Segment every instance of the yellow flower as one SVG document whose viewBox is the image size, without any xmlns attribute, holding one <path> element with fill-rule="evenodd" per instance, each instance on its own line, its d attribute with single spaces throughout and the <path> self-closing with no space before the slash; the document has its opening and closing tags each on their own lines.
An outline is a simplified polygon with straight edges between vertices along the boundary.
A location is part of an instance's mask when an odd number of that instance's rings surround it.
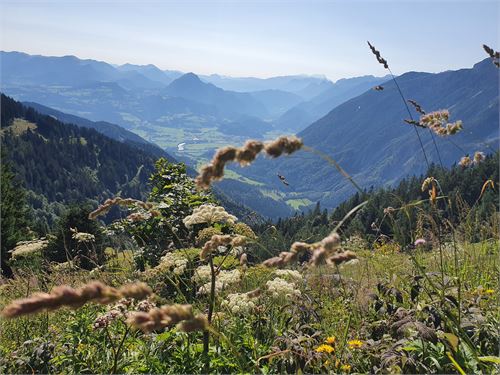
<svg viewBox="0 0 500 375">
<path fill-rule="evenodd" d="M 362 347 L 363 346 L 363 342 L 361 340 L 355 339 L 356 340 L 352 340 L 348 341 L 348 345 L 350 349 L 358 349 Z"/>
<path fill-rule="evenodd" d="M 350 372 L 351 368 L 352 367 L 348 364 L 345 364 L 341 366 L 340 369 L 343 372 Z"/>
<path fill-rule="evenodd" d="M 491 294 L 495 293 L 495 290 L 493 289 L 487 289 L 482 293 L 487 294 Z"/>
<path fill-rule="evenodd" d="M 334 336 L 330 336 L 325 339 L 325 343 L 330 345 L 334 345 L 336 341 L 336 338 Z"/>
<path fill-rule="evenodd" d="M 316 350 L 316 352 L 321 353 L 330 353 L 334 352 L 334 348 L 332 346 L 324 344 L 321 344 Z"/>
</svg>

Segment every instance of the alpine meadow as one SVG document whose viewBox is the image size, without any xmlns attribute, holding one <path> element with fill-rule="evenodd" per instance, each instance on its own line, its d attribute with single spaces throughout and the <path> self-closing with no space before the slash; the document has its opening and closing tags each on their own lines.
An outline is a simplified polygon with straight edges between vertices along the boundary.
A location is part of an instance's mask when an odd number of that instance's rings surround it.
<svg viewBox="0 0 500 375">
<path fill-rule="evenodd" d="M 4 1 L 0 1 L 1 180 L 0 373 L 10 374 L 230 374 L 480 374 L 500 374 L 500 111 L 499 2 L 476 2 L 280 1 L 107 1 Z"/>
</svg>

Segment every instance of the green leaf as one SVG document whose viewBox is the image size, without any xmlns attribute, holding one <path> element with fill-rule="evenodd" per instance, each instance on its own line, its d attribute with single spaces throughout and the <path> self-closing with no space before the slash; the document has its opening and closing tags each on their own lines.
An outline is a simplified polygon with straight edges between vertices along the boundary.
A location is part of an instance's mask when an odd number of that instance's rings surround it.
<svg viewBox="0 0 500 375">
<path fill-rule="evenodd" d="M 415 351 L 419 349 L 420 348 L 418 348 L 414 346 L 406 346 L 402 348 L 403 350 L 408 352 L 413 351 Z"/>
<path fill-rule="evenodd" d="M 478 357 L 479 361 L 484 362 L 492 362 L 490 363 L 500 364 L 500 357 L 494 356 L 481 356 L 483 357 Z"/>
<path fill-rule="evenodd" d="M 172 333 L 171 331 L 167 331 L 157 335 L 156 337 L 156 341 L 161 342 L 167 341 L 172 335 Z"/>
</svg>

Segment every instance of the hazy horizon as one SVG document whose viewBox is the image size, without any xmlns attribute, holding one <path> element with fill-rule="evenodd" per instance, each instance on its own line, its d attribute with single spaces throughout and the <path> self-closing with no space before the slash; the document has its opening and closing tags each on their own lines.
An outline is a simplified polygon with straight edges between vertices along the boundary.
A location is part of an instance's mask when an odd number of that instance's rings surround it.
<svg viewBox="0 0 500 375">
<path fill-rule="evenodd" d="M 2 30 L 1 49 L 48 56 L 61 56 L 72 55 L 82 59 L 93 59 L 116 65 L 127 63 L 141 65 L 153 64 L 163 70 L 175 70 L 203 75 L 217 74 L 223 76 L 264 78 L 288 75 L 324 76 L 333 81 L 343 78 L 367 75 L 382 76 L 388 73 L 374 60 L 365 41 L 369 40 L 383 53 L 395 75 L 410 71 L 436 72 L 466 68 L 487 57 L 480 45 L 484 43 L 498 49 L 499 32 L 498 25 L 500 7 L 497 1 L 454 2 L 450 1 L 431 2 L 419 1 L 385 2 L 375 1 L 317 1 L 309 3 L 296 1 L 210 2 L 156 2 L 108 1 L 104 3 L 75 1 L 2 1 L 0 5 Z"/>
</svg>

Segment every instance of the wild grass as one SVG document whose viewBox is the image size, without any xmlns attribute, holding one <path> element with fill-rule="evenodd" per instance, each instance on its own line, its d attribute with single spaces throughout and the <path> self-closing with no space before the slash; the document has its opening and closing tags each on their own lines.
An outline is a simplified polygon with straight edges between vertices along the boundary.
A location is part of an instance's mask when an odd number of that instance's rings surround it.
<svg viewBox="0 0 500 375">
<path fill-rule="evenodd" d="M 174 328 L 146 334 L 127 328 L 125 319 L 112 321 L 106 328 L 107 333 L 94 328 L 95 321 L 110 309 L 90 303 L 75 311 L 65 308 L 11 320 L 0 320 L 1 367 L 4 372 L 202 372 L 207 370 L 226 372 L 387 372 L 458 372 L 495 371 L 497 364 L 498 335 L 499 242 L 494 231 L 478 242 L 468 242 L 466 232 L 459 232 L 456 247 L 450 240 L 442 243 L 440 252 L 436 243 L 407 252 L 390 240 L 370 244 L 359 238 L 344 239 L 341 248 L 356 252 L 358 259 L 334 267 L 325 265 L 310 267 L 299 264 L 291 267 L 299 272 L 299 278 L 277 275 L 277 270 L 252 262 L 241 267 L 233 254 L 223 255 L 213 258 L 214 270 L 226 264 L 228 270 L 239 270 L 241 277 L 208 295 L 198 295 L 193 277 L 203 263 L 197 256 L 201 249 L 177 252 L 189 262 L 182 274 L 165 267 L 156 273 L 136 271 L 131 264 L 131 253 L 107 250 L 108 260 L 102 269 L 90 271 L 71 269 L 59 272 L 20 268 L 15 279 L 5 282 L 0 288 L 0 307 L 38 291 L 48 292 L 58 285 L 80 286 L 97 279 L 110 285 L 120 286 L 130 280 L 143 280 L 154 288 L 156 295 L 150 302 L 158 306 L 176 303 L 190 303 L 197 312 L 206 313 L 207 303 L 211 308 L 212 315 L 208 349 L 203 346 L 203 333 L 183 333 Z M 229 294 L 250 292 L 261 289 L 252 299 L 251 310 L 228 310 L 225 304 Z M 269 282 L 281 278 L 294 294 L 289 296 L 285 290 L 270 291 Z M 461 307 L 461 323 L 456 322 L 458 300 Z M 328 337 L 333 344 L 325 343 Z"/>
</svg>

